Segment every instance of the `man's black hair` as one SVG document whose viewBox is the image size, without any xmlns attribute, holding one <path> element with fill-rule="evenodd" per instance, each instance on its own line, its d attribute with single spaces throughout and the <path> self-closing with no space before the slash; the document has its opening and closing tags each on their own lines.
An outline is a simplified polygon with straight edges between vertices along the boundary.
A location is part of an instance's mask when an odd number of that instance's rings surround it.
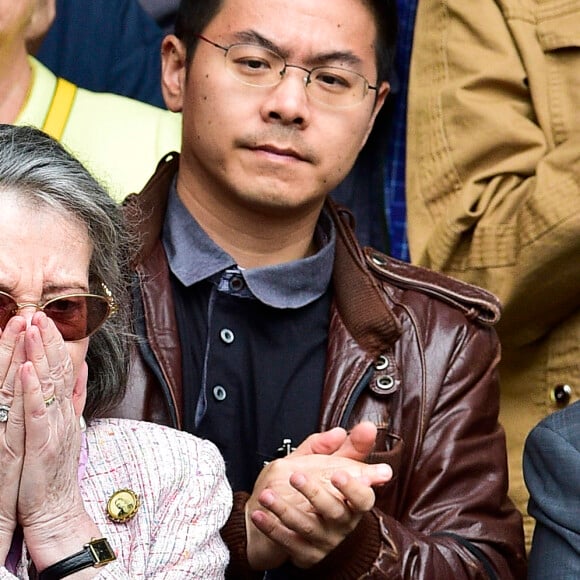
<svg viewBox="0 0 580 580">
<path fill-rule="evenodd" d="M 395 48 L 397 29 L 397 17 L 395 0 L 352 0 L 364 3 L 374 15 L 377 29 L 377 44 L 376 51 L 377 61 L 378 83 L 389 78 Z M 187 60 L 190 61 L 198 41 L 198 35 L 202 33 L 223 6 L 223 0 L 181 0 L 175 23 L 175 34 L 185 44 L 187 51 Z"/>
</svg>

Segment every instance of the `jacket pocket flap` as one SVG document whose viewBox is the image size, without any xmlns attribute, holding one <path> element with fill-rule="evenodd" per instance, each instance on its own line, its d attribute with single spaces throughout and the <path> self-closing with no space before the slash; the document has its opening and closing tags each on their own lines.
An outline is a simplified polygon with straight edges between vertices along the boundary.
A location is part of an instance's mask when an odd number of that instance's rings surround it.
<svg viewBox="0 0 580 580">
<path fill-rule="evenodd" d="M 538 38 L 543 51 L 545 52 L 569 48 L 576 48 L 580 47 L 580 12 L 576 11 L 572 13 L 563 14 L 540 21 L 537 28 Z"/>
</svg>

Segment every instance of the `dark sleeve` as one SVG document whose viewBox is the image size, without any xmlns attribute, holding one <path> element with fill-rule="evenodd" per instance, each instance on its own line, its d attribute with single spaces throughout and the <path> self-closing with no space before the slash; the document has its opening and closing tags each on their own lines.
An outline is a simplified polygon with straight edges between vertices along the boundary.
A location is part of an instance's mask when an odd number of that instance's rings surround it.
<svg viewBox="0 0 580 580">
<path fill-rule="evenodd" d="M 380 548 L 380 541 L 378 533 L 378 522 L 374 514 L 366 514 L 358 526 L 349 537 L 334 550 L 331 555 L 310 569 L 306 570 L 298 569 L 292 566 L 287 566 L 284 571 L 284 577 L 308 580 L 332 579 L 341 577 L 350 578 L 358 577 L 360 568 L 364 569 L 371 566 Z M 247 542 L 245 522 L 245 505 L 249 497 L 247 492 L 235 492 L 232 511 L 228 520 L 221 531 L 222 538 L 228 547 L 230 554 L 230 560 L 226 575 L 226 579 L 239 580 L 260 580 L 263 576 L 264 572 L 256 572 L 251 569 L 247 557 Z M 356 564 L 352 566 L 354 549 L 358 549 L 363 542 L 365 546 L 364 555 L 356 558 Z"/>
<path fill-rule="evenodd" d="M 137 0 L 57 0 L 57 16 L 37 55 L 38 59 L 57 75 L 66 78 L 81 87 L 98 92 L 112 92 L 165 108 L 160 89 L 160 50 L 163 33 L 153 19 L 146 13 Z"/>
<path fill-rule="evenodd" d="M 249 498 L 249 494 L 245 492 L 234 492 L 232 512 L 221 532 L 222 537 L 230 552 L 230 561 L 226 573 L 226 578 L 233 580 L 258 580 L 263 577 L 264 572 L 255 572 L 250 568 L 247 556 L 247 541 L 245 521 L 245 505 Z"/>
<path fill-rule="evenodd" d="M 543 579 L 560 580 L 580 577 L 580 408 L 577 404 L 573 416 L 575 422 L 569 426 L 575 431 L 575 437 L 571 430 L 570 440 L 566 437 L 566 433 L 556 429 L 551 417 L 537 426 L 530 434 L 526 442 L 524 454 L 524 477 L 530 493 L 529 512 L 536 520 L 535 528 L 529 562 L 529 580 Z"/>
</svg>

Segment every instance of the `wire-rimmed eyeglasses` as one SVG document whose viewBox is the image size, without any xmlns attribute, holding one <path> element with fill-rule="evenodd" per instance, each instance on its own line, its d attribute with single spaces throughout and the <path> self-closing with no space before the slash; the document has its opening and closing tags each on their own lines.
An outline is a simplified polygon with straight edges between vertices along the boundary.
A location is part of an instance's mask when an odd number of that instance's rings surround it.
<svg viewBox="0 0 580 580">
<path fill-rule="evenodd" d="M 234 44 L 228 47 L 220 45 L 201 35 L 197 37 L 215 47 L 224 51 L 226 69 L 237 80 L 246 85 L 258 87 L 271 87 L 280 83 L 284 77 L 288 68 L 296 68 L 306 73 L 303 83 L 311 98 L 326 105 L 337 108 L 348 108 L 362 102 L 370 90 L 377 90 L 377 86 L 371 86 L 365 77 L 351 70 L 332 66 L 322 66 L 308 69 L 298 65 L 288 64 L 282 56 L 271 50 L 256 44 Z"/>
<path fill-rule="evenodd" d="M 119 309 L 106 285 L 101 284 L 105 295 L 82 293 L 69 294 L 53 298 L 43 303 L 18 303 L 10 294 L 0 291 L 0 329 L 4 329 L 9 320 L 24 308 L 32 307 L 45 313 L 55 324 L 65 341 L 76 341 L 86 338 L 94 333 Z"/>
</svg>

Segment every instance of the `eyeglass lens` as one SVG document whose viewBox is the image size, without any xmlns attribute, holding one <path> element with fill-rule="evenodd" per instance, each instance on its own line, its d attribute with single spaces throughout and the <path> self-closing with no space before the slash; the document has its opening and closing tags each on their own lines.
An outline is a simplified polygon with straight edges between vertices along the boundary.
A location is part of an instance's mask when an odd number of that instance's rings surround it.
<svg viewBox="0 0 580 580">
<path fill-rule="evenodd" d="M 344 107 L 358 103 L 365 97 L 369 87 L 368 82 L 359 73 L 338 67 L 316 67 L 310 71 L 296 65 L 286 64 L 283 58 L 276 53 L 260 46 L 240 44 L 230 46 L 226 53 L 226 65 L 231 74 L 242 83 L 253 86 L 273 86 L 279 83 L 288 68 L 297 68 L 304 71 L 308 77 L 307 88 L 313 99 L 337 107 Z"/>
<path fill-rule="evenodd" d="M 76 341 L 88 337 L 101 327 L 108 317 L 111 311 L 109 301 L 104 297 L 93 295 L 72 295 L 51 299 L 39 309 L 44 311 L 47 316 L 52 319 L 65 341 Z M 18 313 L 19 307 L 15 300 L 7 294 L 0 292 L 0 328 L 4 329 L 9 319 Z"/>
</svg>

